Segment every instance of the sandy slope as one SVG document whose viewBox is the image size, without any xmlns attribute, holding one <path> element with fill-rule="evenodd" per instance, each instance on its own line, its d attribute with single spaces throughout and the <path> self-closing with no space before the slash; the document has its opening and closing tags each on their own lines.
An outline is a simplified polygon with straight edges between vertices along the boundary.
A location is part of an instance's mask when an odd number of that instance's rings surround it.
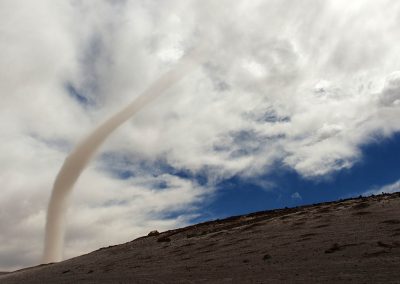
<svg viewBox="0 0 400 284">
<path fill-rule="evenodd" d="M 353 199 L 336 202 L 296 208 L 261 212 L 210 222 L 140 238 L 126 244 L 100 249 L 88 254 L 58 263 L 29 268 L 0 276 L 0 283 L 324 283 L 400 283 L 400 193 L 365 198 Z"/>
</svg>

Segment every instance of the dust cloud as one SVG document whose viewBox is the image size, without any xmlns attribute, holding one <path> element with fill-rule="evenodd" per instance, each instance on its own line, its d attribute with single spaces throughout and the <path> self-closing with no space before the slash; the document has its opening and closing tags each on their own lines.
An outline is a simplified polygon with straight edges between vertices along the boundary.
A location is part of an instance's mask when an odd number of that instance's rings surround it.
<svg viewBox="0 0 400 284">
<path fill-rule="evenodd" d="M 174 84 L 180 80 L 198 65 L 202 54 L 201 48 L 197 48 L 185 56 L 168 72 L 162 76 L 147 88 L 143 93 L 127 106 L 112 116 L 97 127 L 82 141 L 77 145 L 65 160 L 58 174 L 54 183 L 48 207 L 45 231 L 44 249 L 42 263 L 62 261 L 65 226 L 65 217 L 68 205 L 69 196 L 72 190 L 74 185 L 84 169 L 106 138 L 122 124 L 150 103 Z"/>
</svg>

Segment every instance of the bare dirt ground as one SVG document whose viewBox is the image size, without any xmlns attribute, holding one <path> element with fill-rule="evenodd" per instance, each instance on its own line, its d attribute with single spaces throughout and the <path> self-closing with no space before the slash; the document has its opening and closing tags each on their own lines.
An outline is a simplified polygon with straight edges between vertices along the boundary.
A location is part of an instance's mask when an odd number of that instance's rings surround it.
<svg viewBox="0 0 400 284">
<path fill-rule="evenodd" d="M 100 249 L 91 253 L 58 263 L 38 266 L 21 270 L 0 276 L 0 283 L 193 283 L 400 283 L 400 193 L 389 194 L 286 209 L 261 212 L 204 223 L 151 236 L 142 237 L 127 243 Z"/>
</svg>

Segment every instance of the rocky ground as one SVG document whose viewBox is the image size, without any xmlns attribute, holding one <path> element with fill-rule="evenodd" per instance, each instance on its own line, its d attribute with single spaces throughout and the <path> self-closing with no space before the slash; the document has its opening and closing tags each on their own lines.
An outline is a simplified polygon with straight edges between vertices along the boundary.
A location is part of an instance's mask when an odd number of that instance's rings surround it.
<svg viewBox="0 0 400 284">
<path fill-rule="evenodd" d="M 100 249 L 91 253 L 61 262 L 24 269 L 0 276 L 0 283 L 247 283 L 400 283 L 400 193 L 326 203 L 309 206 L 261 212 L 209 222 L 139 238 L 127 243 Z"/>
</svg>

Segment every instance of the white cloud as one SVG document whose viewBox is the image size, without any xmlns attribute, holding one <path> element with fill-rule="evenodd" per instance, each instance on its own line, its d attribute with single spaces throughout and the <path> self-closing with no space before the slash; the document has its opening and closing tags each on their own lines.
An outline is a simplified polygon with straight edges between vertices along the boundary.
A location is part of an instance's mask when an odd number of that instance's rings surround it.
<svg viewBox="0 0 400 284">
<path fill-rule="evenodd" d="M 375 195 L 385 193 L 391 193 L 400 192 L 400 180 L 399 180 L 395 182 L 394 183 L 385 185 L 378 188 L 374 188 L 367 191 L 362 194 L 364 196 Z"/>
<path fill-rule="evenodd" d="M 109 158 L 97 158 L 83 175 L 74 193 L 68 218 L 69 225 L 66 255 L 73 256 L 105 244 L 128 240 L 151 229 L 165 229 L 186 224 L 195 210 L 196 204 L 212 193 L 214 182 L 235 175 L 254 176 L 270 171 L 275 162 L 281 162 L 307 178 L 317 178 L 353 165 L 360 157 L 360 146 L 388 137 L 399 130 L 400 100 L 399 72 L 400 48 L 397 44 L 400 6 L 396 1 L 320 1 L 308 0 L 297 3 L 290 1 L 156 1 L 65 1 L 61 3 L 47 0 L 31 2 L 8 0 L 0 2 L 0 85 L 1 94 L 0 115 L 0 180 L 3 186 L 0 202 L 0 227 L 1 233 L 0 270 L 36 263 L 42 243 L 45 210 L 52 182 L 68 151 L 95 125 L 134 98 L 156 78 L 171 67 L 186 51 L 202 41 L 208 47 L 204 64 L 136 117 L 113 134 L 101 151 Z M 174 176 L 174 172 L 160 166 L 160 162 L 178 171 L 206 176 L 209 181 L 201 186 L 189 178 Z M 188 217 L 164 218 L 175 210 L 188 213 Z M 133 173 L 130 179 L 121 179 L 120 173 L 126 171 Z M 157 190 L 157 182 L 163 183 L 165 188 Z"/>
<path fill-rule="evenodd" d="M 302 198 L 302 197 L 298 192 L 294 192 L 291 196 L 292 199 L 297 200 L 301 200 Z"/>
</svg>

